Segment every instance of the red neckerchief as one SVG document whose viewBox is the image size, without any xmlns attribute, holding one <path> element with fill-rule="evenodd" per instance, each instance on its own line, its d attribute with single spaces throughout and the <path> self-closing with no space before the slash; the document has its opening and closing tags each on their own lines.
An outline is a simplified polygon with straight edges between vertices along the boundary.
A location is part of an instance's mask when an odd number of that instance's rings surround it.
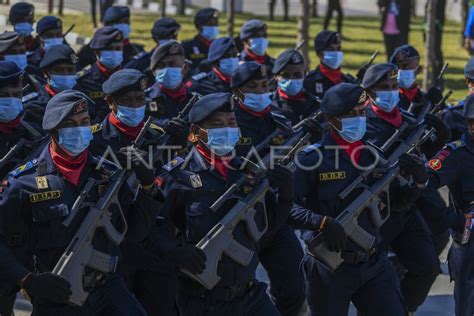
<svg viewBox="0 0 474 316">
<path fill-rule="evenodd" d="M 328 67 L 321 63 L 319 66 L 319 68 L 322 74 L 335 84 L 338 84 L 342 82 L 342 73 L 340 68 L 338 69 L 332 69 Z"/>
<path fill-rule="evenodd" d="M 58 93 L 48 84 L 47 83 L 44 87 L 47 93 L 52 97 L 56 95 Z"/>
<path fill-rule="evenodd" d="M 79 182 L 80 176 L 86 164 L 87 159 L 88 155 L 88 150 L 84 150 L 80 155 L 76 157 L 72 157 L 65 153 L 64 154 L 56 153 L 53 149 L 51 144 L 49 149 L 51 156 L 53 162 L 64 178 L 69 182 L 77 186 Z"/>
<path fill-rule="evenodd" d="M 26 50 L 28 51 L 32 51 L 35 43 L 35 38 L 33 36 L 29 35 L 29 36 L 24 37 L 24 41 Z"/>
<path fill-rule="evenodd" d="M 11 134 L 16 131 L 16 130 L 19 126 L 21 124 L 21 120 L 19 116 L 17 118 L 11 121 L 7 122 L 0 122 L 0 133 L 3 134 Z"/>
<path fill-rule="evenodd" d="M 402 117 L 398 107 L 396 107 L 390 112 L 385 112 L 381 110 L 373 104 L 371 103 L 370 102 L 371 108 L 378 117 L 395 127 L 399 129 L 402 124 Z"/>
<path fill-rule="evenodd" d="M 248 56 L 254 61 L 260 64 L 265 64 L 265 63 L 267 59 L 267 55 L 259 56 L 250 51 L 246 46 L 244 49 Z"/>
<path fill-rule="evenodd" d="M 350 143 L 345 140 L 336 132 L 331 132 L 331 135 L 338 145 L 344 148 L 345 153 L 350 157 L 355 165 L 357 165 L 359 161 L 360 157 L 362 153 L 362 150 L 358 149 L 357 151 L 356 149 L 364 145 L 362 141 L 358 141 L 351 143 Z"/>
<path fill-rule="evenodd" d="M 210 151 L 200 145 L 197 145 L 196 148 L 198 151 L 210 165 L 214 167 L 219 174 L 226 180 L 227 178 L 228 168 L 226 167 L 230 164 L 229 163 L 232 158 L 232 156 L 223 156 L 211 155 Z"/>
<path fill-rule="evenodd" d="M 419 94 L 420 90 L 418 85 L 415 85 L 415 87 L 410 89 L 406 89 L 400 88 L 400 94 L 404 95 L 409 101 L 410 102 L 412 102 L 418 94 Z"/>
<path fill-rule="evenodd" d="M 160 84 L 159 86 L 161 91 L 162 91 L 168 96 L 175 102 L 177 103 L 181 103 L 185 101 L 187 96 L 187 91 L 184 84 L 182 83 L 181 82 L 180 86 L 173 90 L 165 88 L 164 86 Z"/>
<path fill-rule="evenodd" d="M 289 101 L 304 102 L 306 99 L 305 94 L 303 89 L 299 94 L 292 96 L 287 95 L 280 87 L 277 87 L 277 90 L 280 97 L 285 100 Z"/>
<path fill-rule="evenodd" d="M 260 112 L 256 112 L 248 108 L 241 102 L 239 102 L 239 106 L 246 112 L 253 116 L 260 118 L 262 118 L 266 116 L 270 111 L 271 109 L 271 105 L 270 105 L 262 111 Z"/>
<path fill-rule="evenodd" d="M 202 36 L 203 35 L 198 34 L 197 36 L 200 41 L 208 48 L 209 48 L 212 42 L 212 40 L 209 40 Z"/>
<path fill-rule="evenodd" d="M 142 122 L 138 125 L 136 127 L 132 127 L 128 126 L 122 122 L 116 117 L 114 113 L 110 113 L 109 116 L 109 122 L 121 133 L 133 139 L 135 139 L 138 135 L 144 124 L 144 122 Z"/>
<path fill-rule="evenodd" d="M 110 77 L 112 74 L 121 69 L 121 66 L 119 66 L 114 69 L 109 69 L 107 68 L 98 61 L 96 61 L 96 64 L 102 74 L 103 74 L 107 77 Z"/>
<path fill-rule="evenodd" d="M 213 70 L 220 79 L 227 84 L 230 84 L 231 78 L 231 76 L 226 75 L 220 72 L 218 68 L 217 70 L 217 67 L 213 67 Z"/>
<path fill-rule="evenodd" d="M 130 42 L 128 38 L 123 40 L 123 45 L 124 47 L 130 45 Z"/>
</svg>

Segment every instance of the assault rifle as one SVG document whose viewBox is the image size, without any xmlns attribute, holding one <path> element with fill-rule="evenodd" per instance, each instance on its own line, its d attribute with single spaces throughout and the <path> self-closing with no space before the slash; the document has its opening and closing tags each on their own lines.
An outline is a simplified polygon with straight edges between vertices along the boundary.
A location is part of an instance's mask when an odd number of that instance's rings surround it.
<svg viewBox="0 0 474 316">
<path fill-rule="evenodd" d="M 122 242 L 127 231 L 127 222 L 120 204 L 118 197 L 119 192 L 122 186 L 129 176 L 129 172 L 125 169 L 119 169 L 113 173 L 111 177 L 103 180 L 98 180 L 90 178 L 74 203 L 69 215 L 62 223 L 64 226 L 69 227 L 75 218 L 79 210 L 85 208 L 89 208 L 87 214 L 56 265 L 52 272 L 66 279 L 71 285 L 72 294 L 69 299 L 70 304 L 82 306 L 86 300 L 89 294 L 84 285 L 86 267 L 105 273 L 115 272 L 118 262 L 117 257 L 95 250 L 91 243 L 94 235 L 98 229 L 102 229 L 108 238 L 113 244 L 118 245 Z M 106 185 L 96 204 L 84 203 L 89 192 L 98 185 Z M 138 149 L 144 140 L 144 136 L 152 122 L 151 116 L 144 125 L 131 148 Z M 116 207 L 120 218 L 122 228 L 120 231 L 114 226 L 112 218 L 111 207 Z"/>
</svg>

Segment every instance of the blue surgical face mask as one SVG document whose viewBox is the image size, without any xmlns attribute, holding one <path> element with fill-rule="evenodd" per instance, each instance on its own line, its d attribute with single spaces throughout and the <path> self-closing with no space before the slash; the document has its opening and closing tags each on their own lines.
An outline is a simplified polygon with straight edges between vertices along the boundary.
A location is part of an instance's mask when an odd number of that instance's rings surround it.
<svg viewBox="0 0 474 316">
<path fill-rule="evenodd" d="M 282 79 L 278 81 L 278 85 L 282 91 L 283 90 L 287 95 L 292 96 L 299 94 L 303 88 L 303 79 Z"/>
<path fill-rule="evenodd" d="M 339 69 L 343 61 L 343 52 L 341 51 L 325 51 L 324 50 L 323 55 L 324 53 L 322 62 L 328 67 L 332 69 Z"/>
<path fill-rule="evenodd" d="M 27 66 L 27 58 L 26 54 L 19 54 L 17 55 L 5 55 L 4 58 L 5 61 L 11 61 L 15 62 L 20 69 L 25 70 Z"/>
<path fill-rule="evenodd" d="M 128 38 L 130 33 L 131 33 L 131 28 L 129 24 L 125 23 L 118 23 L 120 24 L 115 24 L 112 26 L 122 32 L 124 38 Z"/>
<path fill-rule="evenodd" d="M 404 89 L 408 89 L 412 87 L 416 80 L 416 75 L 414 70 L 410 69 L 408 70 L 399 70 L 397 78 L 400 87 Z"/>
<path fill-rule="evenodd" d="M 14 30 L 18 33 L 24 36 L 29 36 L 33 31 L 33 26 L 31 23 L 27 22 L 22 22 L 14 25 Z"/>
<path fill-rule="evenodd" d="M 267 49 L 269 44 L 269 42 L 268 38 L 262 38 L 264 37 L 260 38 L 251 38 L 250 41 L 250 49 L 254 54 L 258 56 L 262 56 L 265 55 Z"/>
<path fill-rule="evenodd" d="M 63 44 L 64 43 L 64 39 L 61 37 L 57 37 L 59 38 L 47 38 L 43 40 L 44 44 L 45 51 L 46 50 L 47 50 L 51 47 Z"/>
<path fill-rule="evenodd" d="M 385 112 L 391 112 L 398 104 L 400 99 L 399 98 L 399 91 L 397 90 L 390 90 L 386 91 L 375 91 L 376 93 L 376 98 L 374 101 L 375 105 L 380 109 Z"/>
<path fill-rule="evenodd" d="M 74 127 L 62 128 L 58 130 L 59 138 L 58 143 L 61 148 L 68 154 L 72 156 L 77 156 L 83 152 L 88 146 L 93 137 L 92 133 L 91 126 L 81 126 L 79 127 Z"/>
<path fill-rule="evenodd" d="M 234 70 L 238 66 L 239 60 L 237 57 L 233 57 L 229 58 L 224 58 L 219 61 L 219 68 L 222 73 L 230 76 Z"/>
<path fill-rule="evenodd" d="M 339 133 L 342 138 L 350 143 L 363 139 L 362 138 L 366 132 L 366 117 L 357 116 L 359 117 L 342 118 L 341 121 L 342 126 L 342 130 L 339 130 Z"/>
<path fill-rule="evenodd" d="M 210 150 L 214 153 L 219 156 L 224 156 L 232 151 L 239 140 L 240 136 L 240 132 L 239 128 L 235 127 L 226 127 L 224 128 L 215 128 L 207 130 L 208 134 L 207 139 L 208 137 L 207 145 Z"/>
<path fill-rule="evenodd" d="M 182 71 L 182 67 L 168 67 L 166 68 L 160 69 L 158 70 L 155 78 L 158 83 L 162 84 L 165 88 L 172 89 L 177 88 L 181 83 L 183 79 Z"/>
<path fill-rule="evenodd" d="M 137 107 L 136 108 L 118 105 L 117 109 L 117 113 L 116 115 L 119 120 L 126 125 L 131 127 L 135 127 L 139 125 L 144 119 L 145 115 L 145 106 Z"/>
<path fill-rule="evenodd" d="M 9 122 L 17 118 L 22 111 L 23 110 L 22 101 L 22 100 L 18 98 L 8 97 L 1 97 L 0 100 L 0 121 L 3 122 Z"/>
<path fill-rule="evenodd" d="M 213 40 L 218 37 L 219 32 L 219 30 L 218 26 L 203 26 L 202 29 L 201 35 L 207 39 L 212 41 Z"/>
<path fill-rule="evenodd" d="M 101 51 L 100 53 L 99 62 L 106 67 L 110 69 L 114 69 L 120 66 L 123 61 L 123 52 L 121 51 Z"/>
<path fill-rule="evenodd" d="M 77 76 L 75 75 L 50 75 L 49 83 L 57 93 L 65 90 L 73 89 L 77 82 Z"/>
<path fill-rule="evenodd" d="M 256 93 L 244 93 L 244 98 L 243 103 L 246 107 L 255 112 L 261 112 L 267 108 L 271 103 L 270 93 L 254 94 Z"/>
</svg>

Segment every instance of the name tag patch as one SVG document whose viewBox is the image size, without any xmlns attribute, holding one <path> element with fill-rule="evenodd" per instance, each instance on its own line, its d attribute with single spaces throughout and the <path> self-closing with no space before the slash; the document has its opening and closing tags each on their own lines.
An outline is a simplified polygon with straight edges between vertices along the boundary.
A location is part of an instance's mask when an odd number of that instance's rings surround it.
<svg viewBox="0 0 474 316">
<path fill-rule="evenodd" d="M 321 173 L 319 176 L 320 181 L 328 181 L 344 179 L 346 178 L 346 174 L 345 171 L 338 171 L 340 172 L 335 172 Z"/>
<path fill-rule="evenodd" d="M 35 203 L 47 200 L 57 199 L 61 197 L 61 191 L 59 190 L 55 190 L 53 191 L 49 191 L 33 194 L 32 194 L 29 196 L 30 200 L 31 203 Z"/>
</svg>

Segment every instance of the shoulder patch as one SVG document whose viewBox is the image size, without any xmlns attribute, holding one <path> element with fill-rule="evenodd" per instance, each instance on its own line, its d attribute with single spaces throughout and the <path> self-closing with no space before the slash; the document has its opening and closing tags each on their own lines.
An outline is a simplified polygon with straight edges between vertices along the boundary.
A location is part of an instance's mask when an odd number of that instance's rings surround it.
<svg viewBox="0 0 474 316">
<path fill-rule="evenodd" d="M 200 72 L 202 73 L 199 73 L 191 77 L 193 79 L 191 80 L 199 81 L 207 77 L 208 75 L 208 74 L 204 72 Z"/>
<path fill-rule="evenodd" d="M 87 94 L 91 99 L 96 99 L 105 97 L 105 96 L 104 92 L 100 91 L 92 91 Z"/>
<path fill-rule="evenodd" d="M 77 78 L 80 78 L 84 76 L 89 73 L 90 68 L 91 70 L 91 65 L 89 65 L 87 66 L 77 73 Z"/>
<path fill-rule="evenodd" d="M 163 169 L 169 172 L 170 172 L 175 169 L 179 166 L 183 164 L 185 160 L 181 157 L 177 156 L 179 157 L 176 157 L 163 166 Z"/>
<path fill-rule="evenodd" d="M 38 97 L 38 93 L 34 92 L 33 93 L 27 94 L 28 95 L 22 97 L 22 102 L 25 103 L 34 99 Z"/>
<path fill-rule="evenodd" d="M 96 124 L 95 124 L 91 126 L 92 132 L 93 134 L 98 132 L 102 130 L 103 129 L 102 124 L 98 123 Z"/>
<path fill-rule="evenodd" d="M 23 165 L 20 166 L 9 173 L 9 175 L 16 178 L 17 177 L 24 172 L 38 165 L 38 160 L 36 159 L 33 160 L 28 162 Z"/>
<path fill-rule="evenodd" d="M 446 147 L 452 149 L 450 150 L 454 150 L 456 149 L 464 146 L 465 144 L 463 140 L 457 140 L 455 141 L 450 143 L 446 145 Z"/>
</svg>

